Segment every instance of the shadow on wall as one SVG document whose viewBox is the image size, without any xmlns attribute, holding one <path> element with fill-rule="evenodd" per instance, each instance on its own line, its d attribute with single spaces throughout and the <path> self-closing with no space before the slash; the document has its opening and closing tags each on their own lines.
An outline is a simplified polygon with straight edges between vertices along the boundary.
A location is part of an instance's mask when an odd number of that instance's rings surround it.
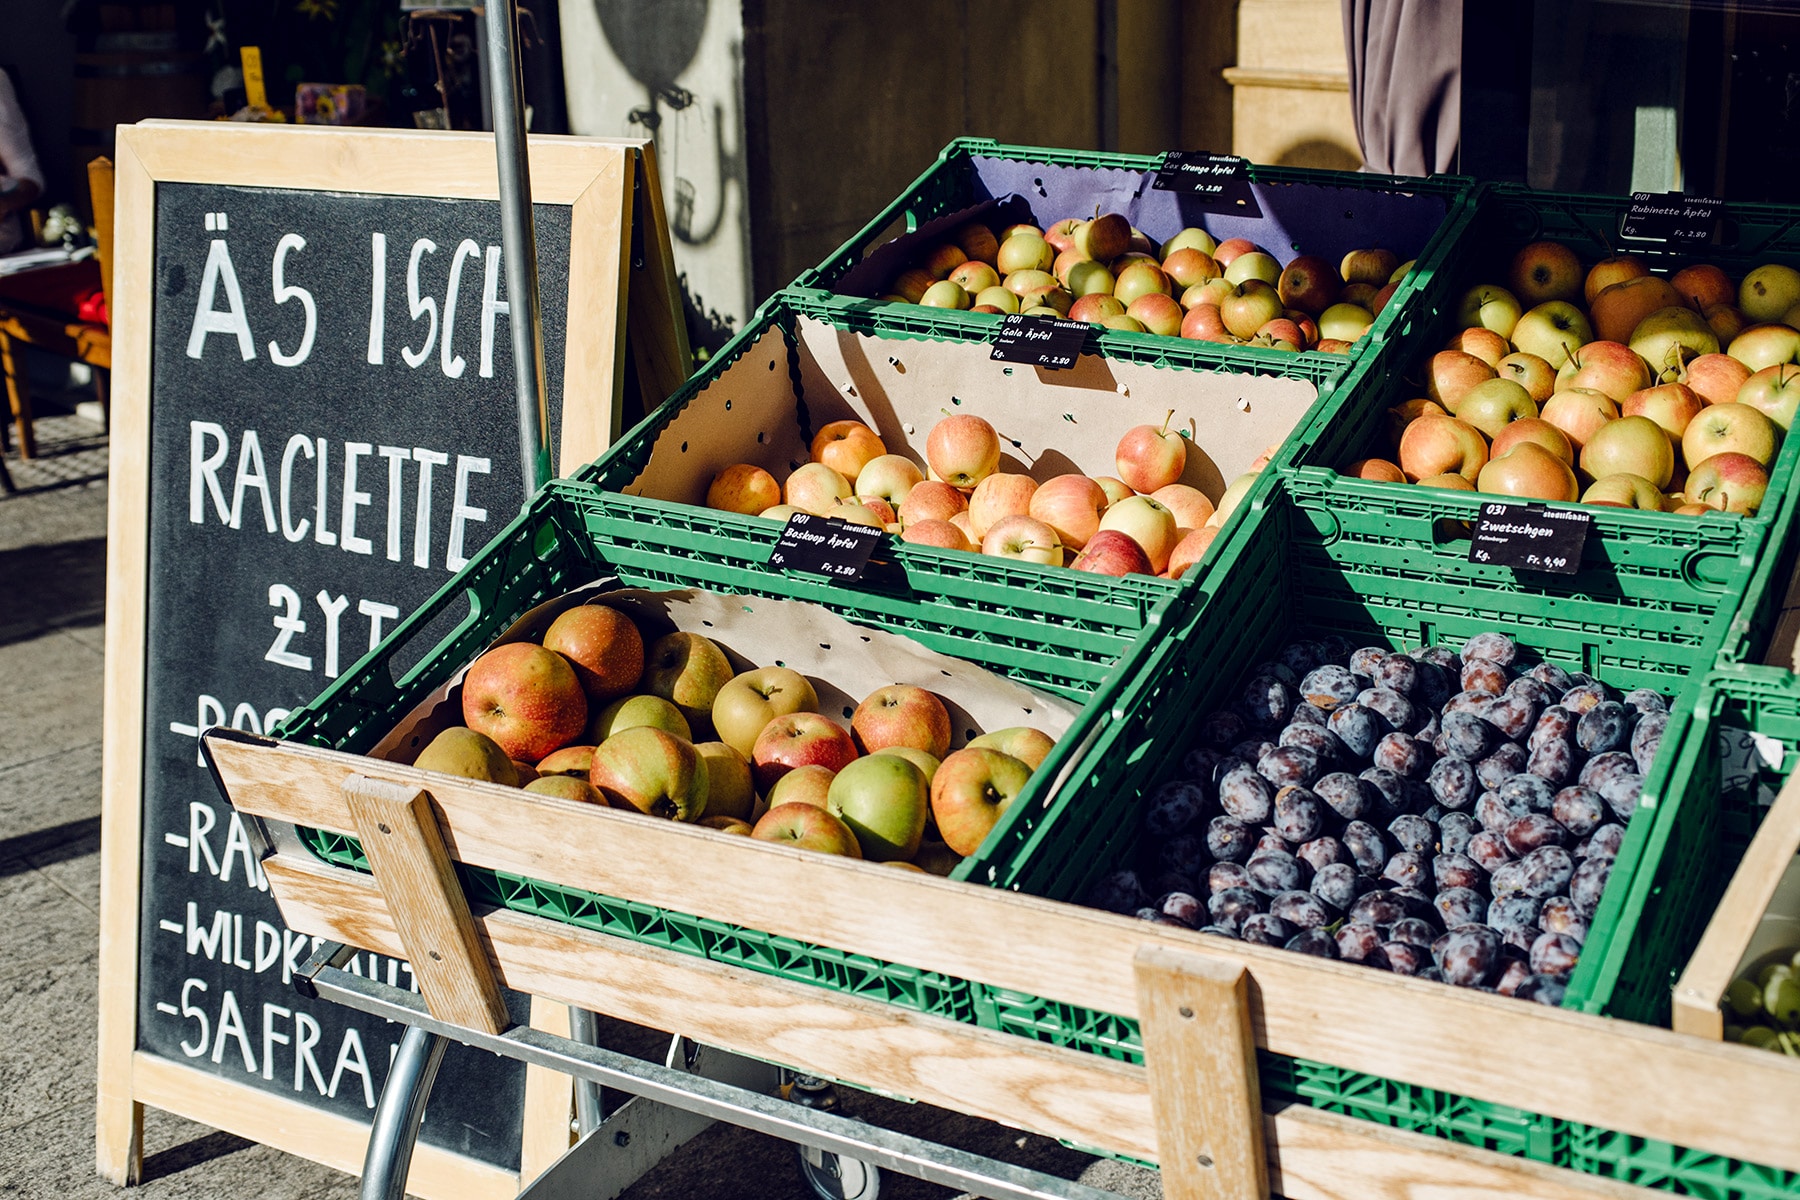
<svg viewBox="0 0 1800 1200">
<path fill-rule="evenodd" d="M 1363 165 L 1359 152 L 1354 148 L 1324 139 L 1309 139 L 1290 146 L 1272 160 L 1275 165 L 1342 171 L 1359 171 Z"/>
</svg>

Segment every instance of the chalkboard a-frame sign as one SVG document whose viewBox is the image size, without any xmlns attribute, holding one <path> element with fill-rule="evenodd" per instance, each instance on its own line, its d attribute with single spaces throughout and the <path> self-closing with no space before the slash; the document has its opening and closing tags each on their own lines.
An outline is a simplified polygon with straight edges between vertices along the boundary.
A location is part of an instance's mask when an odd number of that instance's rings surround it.
<svg viewBox="0 0 1800 1200">
<path fill-rule="evenodd" d="M 221 724 L 264 733 L 355 661 L 477 551 L 518 509 L 522 485 L 494 146 L 490 135 L 148 121 L 118 131 L 103 805 L 97 1161 L 102 1176 L 127 1184 L 141 1169 L 142 1106 L 150 1105 L 355 1173 L 400 1027 L 295 993 L 290 976 L 312 945 L 283 927 L 245 831 L 197 758 L 199 732 Z M 660 402 L 686 375 L 687 353 L 652 153 L 645 142 L 546 137 L 530 144 L 551 420 L 546 439 L 565 470 L 595 458 L 615 435 L 628 351 L 645 398 Z M 538 1159 L 567 1148 L 567 1096 L 545 1072 L 531 1072 L 534 1106 L 521 1065 L 456 1046 L 445 1061 L 408 1185 L 425 1198 L 512 1196 L 532 1171 L 531 1112 L 553 1114 Z M 352 967 L 405 985 L 406 963 L 361 953 Z"/>
</svg>

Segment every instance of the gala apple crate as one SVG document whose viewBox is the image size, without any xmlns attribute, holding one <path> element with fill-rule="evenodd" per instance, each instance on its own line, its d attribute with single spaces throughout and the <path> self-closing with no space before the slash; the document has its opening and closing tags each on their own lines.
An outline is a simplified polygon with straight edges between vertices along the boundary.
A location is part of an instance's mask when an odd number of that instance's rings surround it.
<svg viewBox="0 0 1800 1200">
<path fill-rule="evenodd" d="M 1377 353 L 1395 320 L 1431 278 L 1470 214 L 1475 181 L 1451 176 L 1421 178 L 1245 164 L 1260 216 L 1205 212 L 1192 196 L 1151 186 L 1164 157 L 1005 145 L 982 138 L 960 138 L 950 143 L 926 172 L 820 266 L 802 274 L 792 288 L 850 306 L 867 306 L 889 290 L 889 282 L 920 251 L 968 220 L 1048 225 L 1064 218 L 1116 212 L 1159 243 L 1186 227 L 1203 227 L 1218 240 L 1246 237 L 1284 264 L 1303 254 L 1323 257 L 1335 266 L 1351 251 L 1379 247 L 1415 264 L 1369 329 L 1346 356 L 1309 351 L 1298 355 L 1324 370 L 1341 372 L 1348 363 Z M 1104 331 L 1097 338 L 1105 354 L 1125 347 L 1153 349 L 1175 364 L 1186 360 L 1197 341 L 1142 333 Z M 991 338 L 1001 316 L 906 305 L 882 305 L 929 316 L 944 327 Z M 1289 350 L 1224 346 L 1233 360 L 1276 363 L 1295 357 Z"/>
<path fill-rule="evenodd" d="M 1279 466 L 1359 507 L 1394 505 L 1423 489 L 1413 485 L 1364 480 L 1340 473 L 1345 464 L 1373 453 L 1389 407 L 1424 394 L 1417 370 L 1457 331 L 1456 312 L 1462 294 L 1475 284 L 1504 278 L 1513 253 L 1533 241 L 1551 240 L 1572 248 L 1586 265 L 1617 252 L 1640 256 L 1660 275 L 1696 262 L 1715 262 L 1736 278 L 1765 261 L 1800 266 L 1800 232 L 1793 207 L 1726 204 L 1717 243 L 1688 251 L 1619 239 L 1620 224 L 1630 204 L 1629 198 L 1545 193 L 1514 185 L 1493 185 L 1478 196 L 1472 221 L 1448 251 L 1415 303 L 1395 321 L 1388 358 L 1379 363 L 1359 363 L 1341 387 L 1344 403 L 1310 423 L 1291 439 Z M 1584 505 L 1593 518 L 1580 578 L 1592 587 L 1656 608 L 1686 606 L 1695 594 L 1707 594 L 1738 609 L 1735 629 L 1722 648 L 1727 661 L 1756 661 L 1773 631 L 1795 550 L 1791 535 L 1800 436 L 1785 438 L 1772 469 L 1765 500 L 1757 513 L 1747 516 L 1718 512 L 1700 517 Z M 1482 501 L 1481 494 L 1431 490 L 1447 501 L 1459 520 L 1471 520 Z M 1739 568 L 1766 553 L 1782 561 L 1744 590 Z M 1534 587 L 1549 577 L 1520 575 L 1520 585 Z"/>
<path fill-rule="evenodd" d="M 610 547 L 587 528 L 601 495 L 586 485 L 554 480 L 489 546 L 377 648 L 284 724 L 283 737 L 329 749 L 407 761 L 442 723 L 440 714 L 419 715 L 456 673 L 530 610 L 598 579 L 617 575 L 625 587 L 709 590 L 704 580 L 665 565 L 645 572 L 611 556 Z M 535 916 L 955 1020 L 974 1021 L 967 982 L 961 980 L 620 897 L 538 879 L 516 871 L 464 868 L 459 872 L 470 901 Z M 1117 671 L 1088 702 L 1041 695 L 1042 707 L 1013 713 L 1011 724 L 1039 724 L 1070 744 L 1052 752 L 1029 796 L 1042 797 L 1057 769 L 1108 708 L 1154 644 L 1153 632 L 1189 596 L 1172 592 L 1147 611 L 1147 628 L 1124 644 Z M 304 828 L 298 834 L 313 854 L 333 865 L 368 871 L 358 840 L 340 830 Z M 762 644 L 740 629 L 737 640 L 758 646 L 768 660 L 795 666 L 821 679 L 821 695 L 833 680 L 800 662 L 829 648 L 805 631 L 783 627 L 797 645 Z M 854 601 L 839 604 L 842 617 L 905 635 L 919 602 L 858 605 Z M 743 612 L 761 600 L 789 600 L 783 576 L 773 575 L 732 589 Z M 951 663 L 929 672 L 933 686 L 954 700 Z M 420 722 L 398 743 L 394 731 L 409 714 Z M 954 741 L 960 745 L 979 731 L 958 727 Z M 1028 705 L 1036 694 L 1014 687 Z M 955 644 L 948 631 L 937 641 Z M 972 646 L 979 634 L 961 636 Z"/>
<path fill-rule="evenodd" d="M 1432 513 L 1375 522 L 1336 493 L 1284 478 L 1271 487 L 1254 517 L 1222 540 L 1221 567 L 1207 578 L 1205 598 L 1183 625 L 1164 638 L 1101 733 L 1063 774 L 1049 806 L 1012 809 L 970 865 L 969 878 L 1050 898 L 1077 900 L 1106 872 L 1136 859 L 1139 806 L 1152 789 L 1176 772 L 1201 717 L 1228 703 L 1246 668 L 1295 638 L 1342 634 L 1360 645 L 1457 645 L 1479 631 L 1503 629 L 1534 654 L 1622 689 L 1652 687 L 1671 697 L 1672 718 L 1594 921 L 1564 1008 L 1647 1020 L 1667 1011 L 1667 987 L 1711 910 L 1694 876 L 1724 865 L 1707 887 L 1716 895 L 1746 837 L 1715 837 L 1717 803 L 1708 795 L 1686 805 L 1691 816 L 1675 827 L 1667 798 L 1693 754 L 1692 740 L 1676 731 L 1693 723 L 1698 682 L 1713 663 L 1724 629 L 1722 618 L 1661 618 L 1620 597 L 1589 596 L 1574 588 L 1527 604 L 1493 568 L 1468 563 L 1464 552 L 1434 544 Z M 1549 1096 L 1542 1111 L 1412 1085 L 1399 1058 L 1393 1078 L 1265 1052 L 1259 1061 L 1264 1095 L 1527 1158 L 1647 1184 L 1757 1200 L 1794 1191 L 1720 1185 L 1734 1180 L 1779 1179 L 1786 1190 L 1800 1178 L 1555 1117 Z M 1003 1030 L 1125 1061 L 1144 1060 L 1137 1022 L 1024 994 L 976 986 L 979 1018 Z M 1679 925 L 1641 920 L 1651 880 L 1685 897 Z M 1437 985 L 1446 1006 L 1463 989 Z M 1319 1017 L 1329 1026 L 1334 1009 L 1322 998 Z"/>
<path fill-rule="evenodd" d="M 852 585 L 767 567 L 782 522 L 702 507 L 713 475 L 733 463 L 754 463 L 781 479 L 808 460 L 812 435 L 828 422 L 855 418 L 875 429 L 889 451 L 921 462 L 929 428 L 948 413 L 973 413 L 991 420 L 1006 441 L 1000 469 L 1046 478 L 1068 472 L 1110 476 L 1119 437 L 1130 427 L 1172 419 L 1188 436 L 1184 479 L 1213 499 L 1334 394 L 1327 373 L 1290 355 L 1267 371 L 1247 371 L 1210 345 L 1186 367 L 1171 367 L 1149 352 L 1094 353 L 1093 338 L 1073 369 L 1052 371 L 992 361 L 986 340 L 939 328 L 912 310 L 848 312 L 782 296 L 765 306 L 752 323 L 664 405 L 576 476 L 596 489 L 584 507 L 587 530 L 610 560 L 644 578 L 689 580 L 715 590 L 767 587 L 906 632 L 922 643 L 1063 695 L 1090 693 L 1178 583 L 1145 575 L 1114 577 L 883 538 L 873 569 Z M 1180 581 L 1205 572 L 1211 554 Z"/>
</svg>

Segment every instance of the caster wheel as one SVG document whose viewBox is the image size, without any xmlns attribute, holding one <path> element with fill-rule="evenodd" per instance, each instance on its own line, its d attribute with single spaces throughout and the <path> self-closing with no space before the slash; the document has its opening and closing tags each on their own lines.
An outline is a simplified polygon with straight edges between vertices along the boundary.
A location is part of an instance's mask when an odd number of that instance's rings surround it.
<svg viewBox="0 0 1800 1200">
<path fill-rule="evenodd" d="M 802 1174 L 815 1193 L 825 1200 L 875 1200 L 879 1195 L 880 1170 L 869 1163 L 806 1146 L 798 1146 L 797 1150 L 800 1158 Z"/>
</svg>

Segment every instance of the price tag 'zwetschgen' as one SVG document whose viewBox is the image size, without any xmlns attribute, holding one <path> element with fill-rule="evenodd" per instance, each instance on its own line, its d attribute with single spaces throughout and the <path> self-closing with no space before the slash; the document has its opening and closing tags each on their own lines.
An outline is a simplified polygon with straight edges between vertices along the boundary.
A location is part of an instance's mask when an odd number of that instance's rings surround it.
<svg viewBox="0 0 1800 1200">
<path fill-rule="evenodd" d="M 1552 509 L 1540 504 L 1483 503 L 1474 528 L 1468 561 L 1557 574 L 1574 574 L 1579 570 L 1585 542 L 1591 527 L 1591 513 L 1570 509 Z"/>
</svg>

